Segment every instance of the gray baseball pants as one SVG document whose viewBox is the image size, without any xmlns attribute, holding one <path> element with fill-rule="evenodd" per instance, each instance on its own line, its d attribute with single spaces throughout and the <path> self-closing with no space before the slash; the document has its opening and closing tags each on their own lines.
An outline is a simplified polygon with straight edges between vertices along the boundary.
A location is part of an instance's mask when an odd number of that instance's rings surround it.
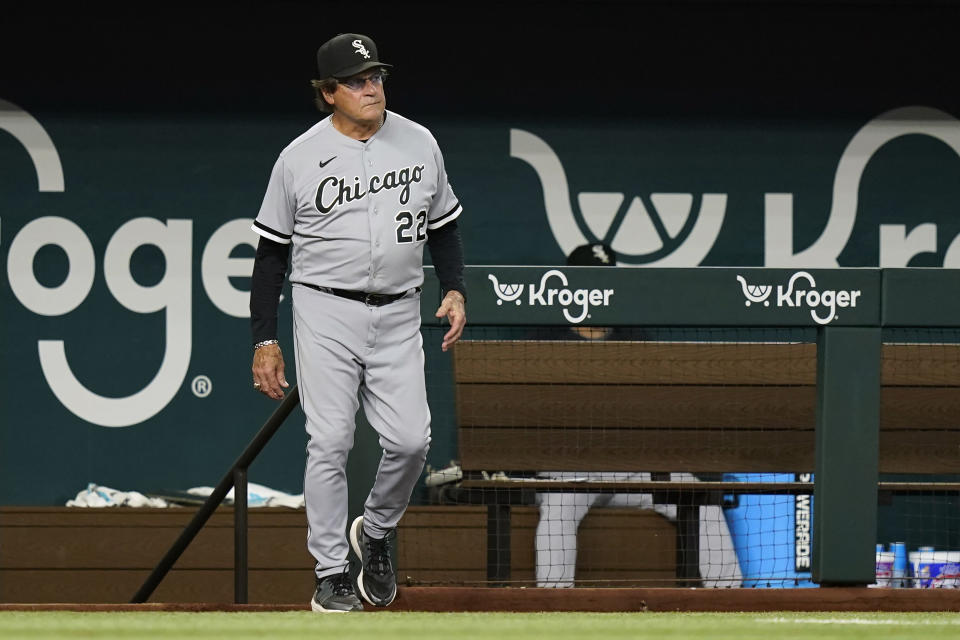
<svg viewBox="0 0 960 640">
<path fill-rule="evenodd" d="M 374 483 L 364 505 L 364 529 L 372 536 L 381 537 L 396 526 L 404 513 L 423 468 L 430 441 L 430 415 L 426 396 L 420 313 L 420 293 L 412 293 L 390 304 L 376 307 L 295 284 L 292 288 L 297 381 L 309 436 L 304 486 L 308 531 L 308 549 L 315 559 L 317 578 L 341 572 L 347 564 L 349 547 L 346 537 L 348 501 L 346 467 L 348 453 L 354 444 L 355 416 L 362 399 L 366 419 L 377 432 L 383 452 Z"/>
<path fill-rule="evenodd" d="M 643 493 L 585 493 L 539 492 L 535 497 L 541 513 L 535 536 L 537 587 L 573 587 L 576 568 L 578 527 L 591 507 L 634 507 L 653 510 L 672 521 L 677 520 L 677 504 L 655 504 L 652 495 Z M 707 505 L 700 507 L 699 567 L 704 587 L 741 587 L 742 574 L 727 523 L 720 506 Z M 539 476 L 563 480 L 578 478 L 628 482 L 649 482 L 653 476 L 647 472 L 543 472 Z M 697 480 L 690 473 L 671 473 L 671 480 L 675 482 Z"/>
</svg>

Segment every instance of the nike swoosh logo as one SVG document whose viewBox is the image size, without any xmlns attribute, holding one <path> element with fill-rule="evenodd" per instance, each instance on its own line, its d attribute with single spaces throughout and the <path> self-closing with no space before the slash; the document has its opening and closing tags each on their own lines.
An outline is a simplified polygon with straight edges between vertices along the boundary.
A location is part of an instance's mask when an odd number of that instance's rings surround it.
<svg viewBox="0 0 960 640">
<path fill-rule="evenodd" d="M 334 156 L 329 159 L 325 161 L 320 161 L 319 163 L 319 167 L 323 168 L 324 167 L 337 157 L 338 156 Z"/>
</svg>

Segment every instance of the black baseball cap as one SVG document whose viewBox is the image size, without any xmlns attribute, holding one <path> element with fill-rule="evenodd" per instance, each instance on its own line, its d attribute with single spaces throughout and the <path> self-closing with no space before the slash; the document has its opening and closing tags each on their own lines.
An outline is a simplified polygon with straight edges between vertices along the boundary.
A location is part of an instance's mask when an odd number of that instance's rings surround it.
<svg viewBox="0 0 960 640">
<path fill-rule="evenodd" d="M 369 36 L 353 33 L 338 34 L 326 42 L 318 49 L 317 56 L 318 71 L 320 79 L 333 78 L 345 78 L 375 67 L 389 67 L 393 66 L 379 61 L 376 45 Z"/>
<path fill-rule="evenodd" d="M 598 242 L 579 245 L 567 256 L 567 265 L 572 266 L 615 266 L 617 261 L 617 256 L 613 249 L 607 244 Z"/>
</svg>

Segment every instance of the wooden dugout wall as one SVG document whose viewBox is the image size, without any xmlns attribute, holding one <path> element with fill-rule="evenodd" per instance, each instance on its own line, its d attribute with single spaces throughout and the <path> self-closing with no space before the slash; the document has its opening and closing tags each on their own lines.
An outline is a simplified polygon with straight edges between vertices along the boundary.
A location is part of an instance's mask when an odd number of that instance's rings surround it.
<svg viewBox="0 0 960 640">
<path fill-rule="evenodd" d="M 501 341 L 465 341 L 455 346 L 455 372 L 462 466 L 466 470 L 531 470 L 745 472 L 777 472 L 813 469 L 816 416 L 816 345 L 811 343 L 725 343 Z M 954 473 L 959 471 L 956 447 L 960 441 L 960 344 L 886 344 L 881 347 L 880 444 L 879 469 L 881 473 Z"/>
</svg>

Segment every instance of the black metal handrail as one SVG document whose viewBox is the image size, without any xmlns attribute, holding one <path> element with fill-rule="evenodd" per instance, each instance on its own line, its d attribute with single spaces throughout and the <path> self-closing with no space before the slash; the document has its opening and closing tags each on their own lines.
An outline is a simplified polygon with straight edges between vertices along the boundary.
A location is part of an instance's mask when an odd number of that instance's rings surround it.
<svg viewBox="0 0 960 640">
<path fill-rule="evenodd" d="M 234 572 L 235 603 L 247 604 L 247 507 L 247 469 L 299 402 L 298 388 L 295 383 L 280 404 L 226 473 L 195 515 L 132 598 L 130 603 L 145 603 L 150 596 L 232 488 L 234 489 L 234 537 L 235 541 Z"/>
</svg>

